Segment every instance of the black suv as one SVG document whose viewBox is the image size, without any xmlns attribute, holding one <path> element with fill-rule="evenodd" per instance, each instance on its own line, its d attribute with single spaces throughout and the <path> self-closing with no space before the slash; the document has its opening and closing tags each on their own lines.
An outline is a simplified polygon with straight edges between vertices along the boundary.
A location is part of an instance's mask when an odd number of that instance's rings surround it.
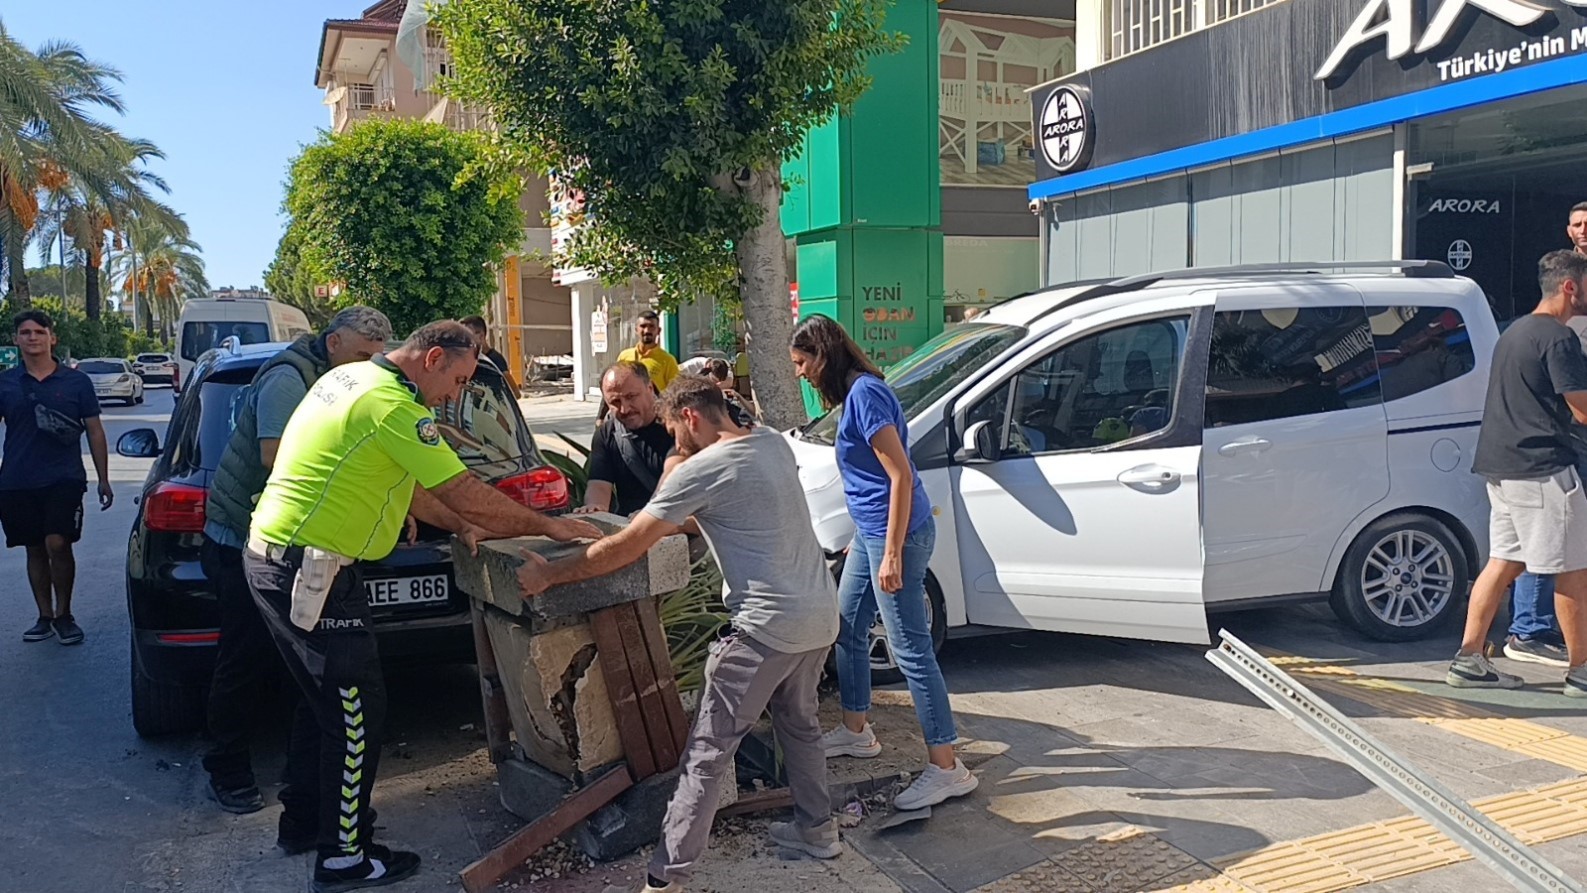
<svg viewBox="0 0 1587 893">
<path fill-rule="evenodd" d="M 131 634 L 131 687 L 134 727 L 144 737 L 200 729 L 204 720 L 204 695 L 212 671 L 219 634 L 215 597 L 199 563 L 207 487 L 231 433 L 235 407 L 258 368 L 286 344 L 260 344 L 211 351 L 199 359 L 171 417 L 163 449 L 153 428 L 128 431 L 116 444 L 121 456 L 156 459 L 143 486 L 127 550 L 127 587 Z M 449 537 L 440 530 L 421 526 L 416 544 L 401 543 L 389 557 L 366 566 L 365 580 L 383 656 L 395 660 L 442 662 L 474 659 L 467 598 L 454 584 Z M 435 411 L 440 431 L 474 474 L 524 505 L 553 515 L 567 511 L 570 496 L 567 478 L 546 464 L 499 370 L 483 359 L 460 400 Z"/>
</svg>

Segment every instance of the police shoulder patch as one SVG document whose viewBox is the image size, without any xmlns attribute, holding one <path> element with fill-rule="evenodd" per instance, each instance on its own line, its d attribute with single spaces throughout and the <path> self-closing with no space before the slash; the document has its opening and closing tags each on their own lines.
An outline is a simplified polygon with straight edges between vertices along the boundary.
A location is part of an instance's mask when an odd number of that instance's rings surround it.
<svg viewBox="0 0 1587 893">
<path fill-rule="evenodd" d="M 427 445 L 435 445 L 439 443 L 441 438 L 438 428 L 433 419 L 426 417 L 416 422 L 416 430 L 419 440 Z"/>
</svg>

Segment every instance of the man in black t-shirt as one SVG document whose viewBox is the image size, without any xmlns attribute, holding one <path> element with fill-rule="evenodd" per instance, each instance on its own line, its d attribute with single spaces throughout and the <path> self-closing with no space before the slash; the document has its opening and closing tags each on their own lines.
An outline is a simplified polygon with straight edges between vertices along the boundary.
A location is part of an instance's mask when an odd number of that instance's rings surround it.
<svg viewBox="0 0 1587 893">
<path fill-rule="evenodd" d="M 1556 575 L 1556 609 L 1571 661 L 1563 689 L 1567 696 L 1587 698 L 1587 561 L 1587 495 L 1575 469 L 1576 456 L 1570 428 L 1572 420 L 1587 424 L 1587 361 L 1575 332 L 1565 324 L 1574 316 L 1587 314 L 1587 258 L 1566 249 L 1547 254 L 1539 261 L 1539 280 L 1543 298 L 1533 313 L 1514 322 L 1499 339 L 1492 361 L 1484 415 L 1472 469 L 1486 478 L 1490 507 L 1490 559 L 1472 588 L 1463 643 L 1445 678 L 1452 687 L 1519 688 L 1522 678 L 1496 670 L 1484 653 L 1490 625 L 1511 584 L 1524 572 Z"/>
<path fill-rule="evenodd" d="M 674 439 L 658 416 L 656 394 L 646 368 L 637 362 L 618 362 L 606 370 L 601 379 L 602 394 L 610 412 L 597 430 L 592 446 L 589 477 L 583 506 L 575 512 L 609 511 L 627 516 L 637 512 L 648 503 L 664 473 L 667 459 L 674 454 Z"/>
</svg>

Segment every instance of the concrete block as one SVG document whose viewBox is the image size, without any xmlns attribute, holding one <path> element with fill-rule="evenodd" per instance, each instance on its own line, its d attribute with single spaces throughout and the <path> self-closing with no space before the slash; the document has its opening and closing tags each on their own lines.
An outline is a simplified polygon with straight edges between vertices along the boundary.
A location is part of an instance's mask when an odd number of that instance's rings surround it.
<svg viewBox="0 0 1587 893">
<path fill-rule="evenodd" d="M 576 844 L 591 859 L 601 862 L 612 861 L 658 840 L 667 805 L 676 787 L 680 770 L 676 769 L 642 781 L 596 812 L 576 829 Z"/>
<path fill-rule="evenodd" d="M 563 626 L 537 635 L 532 624 L 487 605 L 484 612 L 487 631 L 496 654 L 499 675 L 517 743 L 529 760 L 570 779 L 622 758 L 624 754 L 617 731 L 607 686 L 596 656 L 596 648 L 588 625 Z"/>
<path fill-rule="evenodd" d="M 572 789 L 572 781 L 527 760 L 511 759 L 496 765 L 501 803 L 505 809 L 527 822 L 532 822 L 550 812 Z"/>
<path fill-rule="evenodd" d="M 603 577 L 557 586 L 529 600 L 522 598 L 516 572 L 527 560 L 526 552 L 533 552 L 550 561 L 577 554 L 584 545 L 559 543 L 542 537 L 525 537 L 481 543 L 477 557 L 459 544 L 453 543 L 455 577 L 460 588 L 474 598 L 520 616 L 543 619 L 590 613 L 598 609 L 676 591 L 686 586 L 690 576 L 689 548 L 686 536 L 678 535 L 666 537 L 652 548 L 645 558 Z M 603 513 L 585 517 L 610 534 L 621 530 L 628 522 L 622 517 Z"/>
<path fill-rule="evenodd" d="M 600 862 L 611 861 L 657 841 L 667 806 L 676 788 L 681 767 L 639 782 L 578 826 L 575 833 L 577 845 L 590 858 Z M 719 810 L 738 801 L 739 790 L 730 773 L 724 781 L 718 805 Z"/>
</svg>

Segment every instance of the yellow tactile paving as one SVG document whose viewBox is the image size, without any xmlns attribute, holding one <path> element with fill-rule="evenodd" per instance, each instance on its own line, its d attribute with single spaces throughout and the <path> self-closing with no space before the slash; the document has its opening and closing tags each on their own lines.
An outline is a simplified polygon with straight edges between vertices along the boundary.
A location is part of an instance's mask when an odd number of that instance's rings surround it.
<svg viewBox="0 0 1587 893">
<path fill-rule="evenodd" d="M 1160 888 L 1162 893 L 1331 893 L 1471 860 L 1470 855 L 1422 819 L 1407 817 L 1268 846 L 1213 862 L 1222 875 Z M 1421 692 L 1392 681 L 1361 676 L 1344 667 L 1296 656 L 1278 655 L 1269 659 L 1314 687 L 1343 695 L 1394 716 L 1409 718 L 1522 755 L 1587 772 L 1587 740 L 1541 724 L 1497 715 L 1478 706 Z M 1472 805 L 1530 846 L 1587 833 L 1587 779 L 1576 779 L 1544 787 L 1486 798 Z"/>
<path fill-rule="evenodd" d="M 1292 655 L 1272 655 L 1270 660 L 1312 687 L 1340 694 L 1380 710 L 1387 715 L 1411 719 L 1512 752 L 1587 773 L 1587 739 L 1538 723 L 1499 715 L 1479 706 L 1422 692 L 1392 681 L 1362 676 L 1342 666 Z"/>
<path fill-rule="evenodd" d="M 1471 856 L 1422 820 L 1408 817 L 1270 846 L 1216 861 L 1214 866 L 1256 893 L 1329 893 L 1470 860 Z M 1476 802 L 1472 805 L 1526 843 L 1533 845 L 1587 833 L 1587 780 L 1575 780 L 1532 790 L 1496 796 Z"/>
</svg>

